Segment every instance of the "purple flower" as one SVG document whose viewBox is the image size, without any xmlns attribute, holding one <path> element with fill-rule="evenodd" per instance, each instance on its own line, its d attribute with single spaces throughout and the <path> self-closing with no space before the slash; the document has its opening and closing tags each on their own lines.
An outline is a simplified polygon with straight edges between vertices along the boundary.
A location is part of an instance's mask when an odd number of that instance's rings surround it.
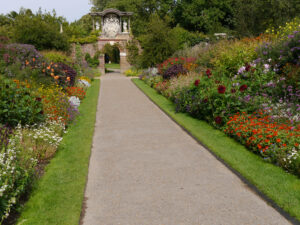
<svg viewBox="0 0 300 225">
<path fill-rule="evenodd" d="M 249 95 L 248 95 L 244 97 L 244 99 L 247 103 L 248 102 L 251 100 L 251 96 Z"/>
</svg>

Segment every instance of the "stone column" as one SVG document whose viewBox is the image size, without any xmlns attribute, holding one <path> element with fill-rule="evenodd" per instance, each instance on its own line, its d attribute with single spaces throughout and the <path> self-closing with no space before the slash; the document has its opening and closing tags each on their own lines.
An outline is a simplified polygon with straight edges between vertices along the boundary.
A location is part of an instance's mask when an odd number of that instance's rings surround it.
<svg viewBox="0 0 300 225">
<path fill-rule="evenodd" d="M 120 72 L 123 73 L 127 70 L 130 69 L 131 66 L 127 60 L 127 55 L 126 51 L 122 51 L 124 52 L 120 52 Z"/>
<path fill-rule="evenodd" d="M 98 67 L 101 73 L 101 75 L 104 75 L 105 73 L 105 55 L 104 54 L 100 54 L 99 57 L 99 66 Z"/>
</svg>

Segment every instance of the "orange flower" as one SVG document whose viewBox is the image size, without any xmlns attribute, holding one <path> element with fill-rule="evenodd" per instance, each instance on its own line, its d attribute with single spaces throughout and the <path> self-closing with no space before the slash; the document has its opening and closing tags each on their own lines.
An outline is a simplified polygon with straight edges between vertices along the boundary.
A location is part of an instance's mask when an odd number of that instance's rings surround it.
<svg viewBox="0 0 300 225">
<path fill-rule="evenodd" d="M 277 140 L 276 138 L 276 142 L 279 143 L 282 141 L 278 138 Z"/>
<path fill-rule="evenodd" d="M 46 68 L 49 70 L 52 68 L 49 66 Z"/>
<path fill-rule="evenodd" d="M 37 60 L 34 58 L 31 60 L 34 62 Z"/>
<path fill-rule="evenodd" d="M 67 81 L 70 81 L 70 77 L 67 77 Z"/>
<path fill-rule="evenodd" d="M 55 76 L 54 79 L 57 79 L 55 80 L 59 79 L 59 76 Z"/>
<path fill-rule="evenodd" d="M 260 150 L 262 147 L 259 143 L 257 146 Z"/>
<path fill-rule="evenodd" d="M 45 69 L 43 69 L 42 72 L 45 73 Z"/>
<path fill-rule="evenodd" d="M 283 146 L 284 147 L 288 146 L 284 143 Z"/>
<path fill-rule="evenodd" d="M 30 62 L 26 60 L 25 62 L 27 66 L 29 63 Z"/>
</svg>

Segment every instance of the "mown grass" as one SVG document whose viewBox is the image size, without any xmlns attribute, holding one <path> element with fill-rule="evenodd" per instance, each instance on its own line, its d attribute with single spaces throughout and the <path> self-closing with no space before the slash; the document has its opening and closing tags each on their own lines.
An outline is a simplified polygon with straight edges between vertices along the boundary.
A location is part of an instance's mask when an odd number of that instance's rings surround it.
<svg viewBox="0 0 300 225">
<path fill-rule="evenodd" d="M 105 64 L 105 68 L 110 69 L 120 69 L 120 64 L 110 63 L 112 64 Z"/>
<path fill-rule="evenodd" d="M 80 114 L 74 124 L 70 126 L 56 155 L 45 169 L 45 174 L 38 182 L 29 200 L 25 205 L 17 224 L 28 225 L 46 225 L 50 224 L 65 225 L 74 225 L 79 223 L 88 171 L 89 160 L 92 144 L 97 104 L 100 82 L 99 80 L 95 80 L 90 88 L 88 89 L 86 98 L 82 103 L 79 109 Z"/>
<path fill-rule="evenodd" d="M 248 182 L 256 187 L 259 193 L 262 193 L 269 199 L 278 206 L 294 218 L 289 218 L 294 223 L 298 224 L 300 220 L 300 179 L 293 175 L 287 173 L 282 169 L 276 166 L 266 162 L 260 157 L 247 150 L 245 147 L 228 137 L 222 132 L 214 128 L 204 121 L 193 118 L 184 113 L 176 113 L 174 104 L 163 96 L 158 93 L 142 81 L 138 79 L 133 79 L 134 83 L 155 103 L 172 118 L 198 140 L 218 157 L 226 163 L 230 167 L 248 181 Z"/>
</svg>

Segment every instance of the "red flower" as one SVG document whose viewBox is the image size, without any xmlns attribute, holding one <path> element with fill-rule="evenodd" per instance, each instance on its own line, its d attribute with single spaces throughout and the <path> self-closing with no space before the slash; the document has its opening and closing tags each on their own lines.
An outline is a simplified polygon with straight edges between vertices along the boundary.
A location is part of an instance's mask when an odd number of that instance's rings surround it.
<svg viewBox="0 0 300 225">
<path fill-rule="evenodd" d="M 248 72 L 249 70 L 250 72 L 251 66 L 249 64 L 246 64 L 245 70 Z"/>
<path fill-rule="evenodd" d="M 242 92 L 244 91 L 249 87 L 245 84 L 241 86 L 239 90 Z"/>
<path fill-rule="evenodd" d="M 231 89 L 231 93 L 236 93 L 236 90 L 235 89 Z"/>
<path fill-rule="evenodd" d="M 206 98 L 202 101 L 205 103 L 209 102 L 208 101 L 208 99 Z"/>
<path fill-rule="evenodd" d="M 207 69 L 206 72 L 206 74 L 209 78 L 212 74 L 211 72 L 210 69 Z"/>
<path fill-rule="evenodd" d="M 218 115 L 215 119 L 215 121 L 217 124 L 221 124 L 222 122 L 222 118 L 219 116 Z"/>
<path fill-rule="evenodd" d="M 223 94 L 225 93 L 226 89 L 227 88 L 223 85 L 219 85 L 218 88 L 218 93 Z"/>
<path fill-rule="evenodd" d="M 199 85 L 200 81 L 198 78 L 196 81 L 195 79 L 194 85 L 197 87 Z"/>
</svg>

